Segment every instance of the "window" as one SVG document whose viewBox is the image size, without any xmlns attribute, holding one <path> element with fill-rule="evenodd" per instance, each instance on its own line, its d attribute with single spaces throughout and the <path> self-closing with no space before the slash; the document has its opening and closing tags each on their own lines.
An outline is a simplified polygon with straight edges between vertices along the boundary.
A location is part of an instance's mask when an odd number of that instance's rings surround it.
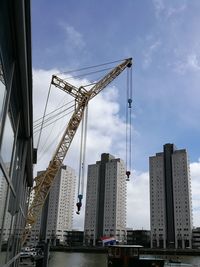
<svg viewBox="0 0 200 267">
<path fill-rule="evenodd" d="M 2 63 L 0 59 L 0 130 L 1 128 L 2 119 L 4 104 L 5 104 L 6 94 L 5 80 L 4 79 L 3 72 Z"/>
<path fill-rule="evenodd" d="M 2 235 L 1 242 L 1 250 L 5 250 L 5 246 L 10 252 L 12 248 L 12 242 L 11 238 L 13 233 L 12 230 L 13 230 L 12 225 L 12 217 L 8 209 L 9 205 L 8 206 L 9 196 L 9 190 L 10 192 L 11 195 L 13 193 L 8 189 L 11 189 L 10 188 L 4 175 L 1 169 L 0 171 L 0 192 L 1 190 L 0 197 L 1 204 L 0 207 L 0 231 Z M 5 259 L 4 257 L 0 257 L 0 264 L 1 264 L 5 263 Z M 2 252 L 1 255 L 7 254 L 3 252 Z"/>
<path fill-rule="evenodd" d="M 2 141 L 1 151 L 1 155 L 5 164 L 6 164 L 6 168 L 9 170 L 10 168 L 12 155 L 14 140 L 14 133 L 11 122 L 9 115 L 7 113 L 6 119 L 3 136 Z"/>
<path fill-rule="evenodd" d="M 5 210 L 7 199 L 8 190 L 8 186 L 5 176 L 4 176 L 2 171 L 0 168 L 0 203 L 1 201 L 0 210 L 0 231 L 3 235 L 4 234 L 3 230 L 3 226 L 5 218 Z M 1 260 L 0 263 L 3 263 Z"/>
</svg>

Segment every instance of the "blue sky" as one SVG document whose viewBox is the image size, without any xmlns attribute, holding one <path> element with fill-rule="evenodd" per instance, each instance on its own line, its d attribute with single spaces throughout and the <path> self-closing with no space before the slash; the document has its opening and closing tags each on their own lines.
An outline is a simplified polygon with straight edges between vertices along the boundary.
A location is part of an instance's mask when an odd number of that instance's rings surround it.
<svg viewBox="0 0 200 267">
<path fill-rule="evenodd" d="M 35 92 L 39 88 L 43 89 L 44 104 L 46 99 L 45 90 L 48 91 L 48 86 L 42 84 L 44 75 L 50 83 L 52 73 L 59 71 L 80 68 L 129 57 L 133 57 L 133 129 L 133 166 L 135 174 L 130 184 L 128 197 L 135 203 L 132 195 L 135 194 L 138 198 L 142 197 L 142 191 L 148 192 L 148 157 L 160 151 L 165 143 L 173 143 L 179 148 L 186 148 L 190 157 L 193 186 L 194 220 L 196 225 L 200 225 L 199 214 L 200 200 L 198 196 L 200 168 L 200 142 L 199 138 L 200 134 L 199 119 L 200 107 L 199 103 L 200 91 L 200 38 L 199 31 L 200 19 L 199 15 L 200 9 L 200 0 L 137 0 L 97 1 L 93 0 L 77 1 L 42 1 L 34 0 L 32 4 L 32 44 Z M 110 129 L 118 127 L 120 123 L 124 123 L 123 105 L 126 82 L 125 76 L 121 77 L 110 90 L 102 93 L 103 97 L 98 96 L 99 110 L 95 111 L 96 104 L 92 104 L 91 127 L 98 136 L 103 128 L 100 112 L 107 110 L 113 120 L 108 122 Z M 88 139 L 88 145 L 94 154 L 94 146 L 98 152 L 90 159 L 88 155 L 88 163 L 94 163 L 102 152 L 109 152 L 123 158 L 123 131 L 119 135 L 117 148 L 112 148 L 113 141 L 107 136 L 103 135 L 105 147 L 101 145 L 91 146 L 93 133 L 91 129 Z M 145 207 L 147 212 L 140 216 L 141 220 L 136 223 L 131 219 L 127 221 L 134 227 L 149 227 L 149 222 L 144 221 L 149 209 L 148 195 L 144 202 L 140 202 L 141 207 Z M 36 102 L 38 117 L 42 107 L 42 100 Z M 109 151 L 99 151 L 103 148 Z M 113 129 L 113 136 L 117 134 Z M 94 112 L 99 113 L 99 118 Z"/>
</svg>

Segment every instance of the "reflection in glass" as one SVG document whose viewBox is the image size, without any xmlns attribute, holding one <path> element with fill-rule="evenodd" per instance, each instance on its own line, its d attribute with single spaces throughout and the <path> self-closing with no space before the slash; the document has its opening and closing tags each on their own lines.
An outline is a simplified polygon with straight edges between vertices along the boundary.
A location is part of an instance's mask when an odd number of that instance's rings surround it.
<svg viewBox="0 0 200 267">
<path fill-rule="evenodd" d="M 5 208 L 4 206 L 5 212 L 4 221 L 2 225 L 2 238 L 1 243 L 3 252 L 5 250 L 7 251 L 5 260 L 7 263 L 9 259 L 13 257 L 14 234 L 13 229 L 13 217 L 10 213 L 8 209 L 8 205 L 6 202 Z M 13 194 L 11 190 L 7 190 L 8 191 L 7 193 L 8 199 L 9 199 L 11 195 L 13 200 Z M 16 202 L 13 202 L 13 206 L 14 204 Z M 8 200 L 5 201 L 8 202 Z"/>
<path fill-rule="evenodd" d="M 14 241 L 13 224 L 13 218 L 11 214 L 7 211 L 6 212 L 6 213 L 4 225 L 3 229 L 4 231 L 4 239 L 7 245 L 7 249 L 6 262 L 14 256 L 13 249 Z"/>
<path fill-rule="evenodd" d="M 9 169 L 11 162 L 12 153 L 14 141 L 14 133 L 9 116 L 7 113 L 7 115 L 4 130 L 2 142 L 1 153 L 2 158 L 5 163 L 7 167 L 7 169 Z"/>
<path fill-rule="evenodd" d="M 0 60 L 0 127 L 1 129 L 2 118 L 4 103 L 5 103 L 6 93 L 5 81 L 4 80 L 2 66 L 2 65 Z"/>
<path fill-rule="evenodd" d="M 2 238 L 1 243 L 1 251 L 4 250 L 6 250 L 7 241 L 6 240 L 6 234 L 5 234 L 3 225 L 5 220 L 4 218 L 5 216 L 5 212 L 7 199 L 8 189 L 8 185 L 6 180 L 1 169 L 0 170 L 0 237 Z M 5 257 L 3 257 L 4 254 L 4 256 L 7 254 L 5 253 L 0 253 L 1 257 L 0 258 L 0 267 L 2 263 L 5 263 Z"/>
<path fill-rule="evenodd" d="M 1 169 L 0 170 L 0 204 L 1 202 L 0 209 L 0 229 L 2 228 L 4 213 L 6 202 L 8 186 L 7 182 L 5 178 Z"/>
</svg>

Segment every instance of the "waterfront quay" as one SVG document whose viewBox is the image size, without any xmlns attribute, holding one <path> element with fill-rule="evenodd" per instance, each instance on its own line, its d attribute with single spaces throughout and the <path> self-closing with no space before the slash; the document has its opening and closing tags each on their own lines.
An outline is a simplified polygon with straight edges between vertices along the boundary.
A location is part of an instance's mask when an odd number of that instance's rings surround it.
<svg viewBox="0 0 200 267">
<path fill-rule="evenodd" d="M 158 249 L 152 248 L 154 249 L 148 248 L 141 248 L 140 250 L 140 254 L 142 255 L 146 255 L 150 254 L 155 255 L 181 255 L 196 256 L 200 256 L 200 249 Z M 70 252 L 74 252 L 93 253 L 107 253 L 108 249 L 108 247 L 90 247 L 82 246 L 78 247 L 60 246 L 56 246 L 54 247 L 50 247 L 50 251 Z"/>
<path fill-rule="evenodd" d="M 145 255 L 149 254 L 158 255 L 176 255 L 193 256 L 200 256 L 200 249 L 157 249 L 143 248 L 140 250 L 140 254 L 145 254 Z"/>
</svg>

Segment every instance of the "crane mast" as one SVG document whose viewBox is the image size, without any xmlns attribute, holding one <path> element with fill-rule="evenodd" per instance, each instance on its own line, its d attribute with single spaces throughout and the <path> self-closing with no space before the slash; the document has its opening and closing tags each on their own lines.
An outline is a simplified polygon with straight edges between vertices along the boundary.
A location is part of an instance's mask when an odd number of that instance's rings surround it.
<svg viewBox="0 0 200 267">
<path fill-rule="evenodd" d="M 32 226 L 36 221 L 41 211 L 45 201 L 48 195 L 55 178 L 62 164 L 81 121 L 86 107 L 89 101 L 105 88 L 109 84 L 127 67 L 131 67 L 132 63 L 132 58 L 128 58 L 114 68 L 106 75 L 101 79 L 88 91 L 82 86 L 78 88 L 74 86 L 63 80 L 55 75 L 52 76 L 51 84 L 66 92 L 75 98 L 76 106 L 73 114 L 69 122 L 53 156 L 46 170 L 35 178 L 35 185 L 32 190 L 34 190 L 34 198 L 30 206 L 28 211 L 25 229 L 23 237 L 23 242 L 24 242 Z"/>
</svg>

